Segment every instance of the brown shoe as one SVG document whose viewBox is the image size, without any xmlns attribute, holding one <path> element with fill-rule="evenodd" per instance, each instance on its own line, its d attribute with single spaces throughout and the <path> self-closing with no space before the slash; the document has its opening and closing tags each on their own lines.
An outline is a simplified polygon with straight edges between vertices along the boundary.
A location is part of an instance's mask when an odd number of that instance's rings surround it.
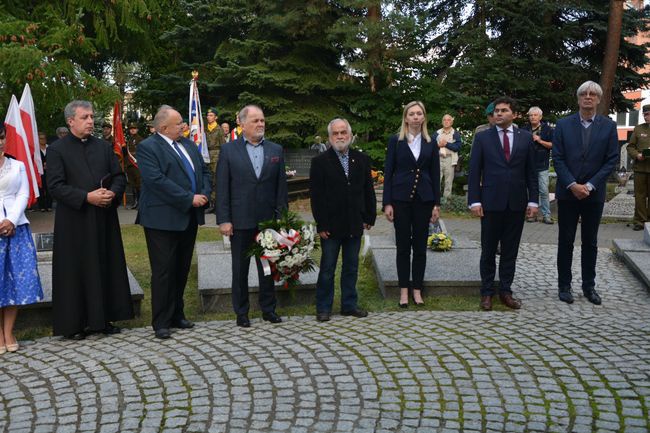
<svg viewBox="0 0 650 433">
<path fill-rule="evenodd" d="M 480 305 L 481 310 L 486 311 L 491 311 L 492 309 L 492 296 L 481 296 Z"/>
<path fill-rule="evenodd" d="M 504 293 L 499 295 L 502 304 L 503 304 L 512 309 L 520 309 L 522 304 L 520 300 L 513 298 L 512 294 L 508 293 Z"/>
</svg>

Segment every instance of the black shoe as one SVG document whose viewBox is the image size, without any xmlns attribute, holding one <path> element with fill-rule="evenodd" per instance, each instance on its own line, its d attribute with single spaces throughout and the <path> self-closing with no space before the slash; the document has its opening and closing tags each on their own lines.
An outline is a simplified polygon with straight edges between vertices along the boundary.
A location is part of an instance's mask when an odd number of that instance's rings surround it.
<svg viewBox="0 0 650 433">
<path fill-rule="evenodd" d="M 405 309 L 408 308 L 408 301 L 407 303 L 403 303 L 399 302 L 398 304 L 399 308 Z"/>
<path fill-rule="evenodd" d="M 159 339 L 168 339 L 172 336 L 171 335 L 170 329 L 166 328 L 161 328 L 156 330 L 155 331 L 155 337 Z"/>
<path fill-rule="evenodd" d="M 636 231 L 640 231 L 644 229 L 644 226 L 639 224 L 635 224 L 633 227 L 633 230 Z"/>
<path fill-rule="evenodd" d="M 64 336 L 65 339 L 70 340 L 78 341 L 83 340 L 86 338 L 86 333 L 82 331 L 74 334 L 69 334 Z"/>
<path fill-rule="evenodd" d="M 353 316 L 359 318 L 367 317 L 368 316 L 368 312 L 364 310 L 358 308 L 353 310 L 347 311 L 342 311 L 341 314 L 343 316 Z"/>
<path fill-rule="evenodd" d="M 121 332 L 121 328 L 118 327 L 110 323 L 107 323 L 105 327 L 101 332 L 102 333 L 106 335 L 111 335 L 118 334 Z"/>
<path fill-rule="evenodd" d="M 601 305 L 602 301 L 600 297 L 597 292 L 593 289 L 583 291 L 584 295 L 588 300 L 590 302 L 595 305 Z"/>
<path fill-rule="evenodd" d="M 318 312 L 316 316 L 317 321 L 322 322 L 330 321 L 330 316 L 332 315 L 328 312 Z"/>
<path fill-rule="evenodd" d="M 194 323 L 186 319 L 182 319 L 178 321 L 173 323 L 172 323 L 171 327 L 173 328 L 186 329 L 190 329 L 196 326 L 195 325 Z"/>
<path fill-rule="evenodd" d="M 263 320 L 266 321 L 276 324 L 277 323 L 281 323 L 282 321 L 281 317 L 279 316 L 274 312 L 266 312 L 268 313 L 263 313 L 262 316 Z"/>
<path fill-rule="evenodd" d="M 236 320 L 237 326 L 245 328 L 249 328 L 251 325 L 249 318 L 248 319 L 247 315 L 238 315 Z"/>
<path fill-rule="evenodd" d="M 574 300 L 573 296 L 570 290 L 562 290 L 558 292 L 558 296 L 561 301 L 564 302 L 568 304 L 573 304 Z"/>
<path fill-rule="evenodd" d="M 424 301 L 420 302 L 418 302 L 415 300 L 415 296 L 413 295 L 412 294 L 412 299 L 416 307 L 424 306 L 425 305 Z"/>
</svg>

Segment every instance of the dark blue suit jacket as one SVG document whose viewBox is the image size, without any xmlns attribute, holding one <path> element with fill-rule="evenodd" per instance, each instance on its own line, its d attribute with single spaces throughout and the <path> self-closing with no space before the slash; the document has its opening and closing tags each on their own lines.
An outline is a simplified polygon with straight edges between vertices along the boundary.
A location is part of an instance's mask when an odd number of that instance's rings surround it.
<svg viewBox="0 0 650 433">
<path fill-rule="evenodd" d="M 282 209 L 288 208 L 288 199 L 287 184 L 283 151 L 281 146 L 268 140 L 264 140 L 264 161 L 259 180 L 256 176 L 242 136 L 235 141 L 228 142 L 222 145 L 216 170 L 216 210 L 217 224 L 231 222 L 235 230 L 252 229 L 257 228 L 259 222 L 279 217 Z"/>
<path fill-rule="evenodd" d="M 606 179 L 613 171 L 619 158 L 619 152 L 616 125 L 610 118 L 600 115 L 596 116 L 592 125 L 589 146 L 583 148 L 582 135 L 582 127 L 579 114 L 575 113 L 559 120 L 555 129 L 553 140 L 552 156 L 557 177 L 556 196 L 558 200 L 578 200 L 567 187 L 574 182 L 581 184 L 591 183 L 595 189 L 585 200 L 604 203 L 606 195 Z"/>
<path fill-rule="evenodd" d="M 185 230 L 189 226 L 191 213 L 195 214 L 198 225 L 204 224 L 204 209 L 192 207 L 194 193 L 191 189 L 191 182 L 185 171 L 183 163 L 176 151 L 158 134 L 154 134 L 141 142 L 138 146 L 137 161 L 141 175 L 142 185 L 136 222 L 147 228 L 162 230 L 177 231 Z M 211 190 L 211 178 L 209 170 L 198 150 L 197 146 L 190 140 L 182 138 L 176 141 L 182 145 L 190 156 L 194 167 L 195 180 L 198 190 L 195 194 L 202 194 L 209 197 Z"/>
<path fill-rule="evenodd" d="M 422 136 L 420 156 L 416 162 L 406 140 L 399 141 L 397 135 L 390 137 L 386 157 L 384 171 L 383 205 L 392 204 L 396 201 L 411 202 L 417 195 L 423 203 L 432 201 L 435 205 L 440 205 L 440 166 L 435 136 L 428 143 Z"/>
<path fill-rule="evenodd" d="M 509 161 L 506 160 L 496 127 L 493 126 L 476 134 L 471 150 L 468 185 L 468 204 L 481 203 L 484 211 L 520 211 L 525 210 L 529 202 L 538 203 L 538 184 L 537 171 L 535 167 L 533 143 L 531 133 L 514 127 L 512 149 Z"/>
</svg>

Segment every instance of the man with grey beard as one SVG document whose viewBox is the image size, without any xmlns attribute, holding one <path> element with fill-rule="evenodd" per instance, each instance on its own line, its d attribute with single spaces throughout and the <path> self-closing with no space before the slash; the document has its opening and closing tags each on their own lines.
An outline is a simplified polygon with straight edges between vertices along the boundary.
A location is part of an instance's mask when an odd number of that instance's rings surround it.
<svg viewBox="0 0 650 433">
<path fill-rule="evenodd" d="M 349 121 L 337 117 L 329 123 L 328 129 L 330 148 L 312 159 L 310 178 L 311 208 L 321 240 L 322 253 L 316 291 L 317 320 L 322 322 L 330 320 L 334 294 L 334 277 L 339 251 L 343 251 L 341 278 L 341 314 L 345 316 L 366 317 L 368 313 L 358 307 L 356 286 L 358 270 L 358 260 L 362 234 L 364 229 L 369 229 L 375 224 L 377 203 L 373 185 L 369 158 L 362 153 L 350 148 L 352 133 Z"/>
</svg>

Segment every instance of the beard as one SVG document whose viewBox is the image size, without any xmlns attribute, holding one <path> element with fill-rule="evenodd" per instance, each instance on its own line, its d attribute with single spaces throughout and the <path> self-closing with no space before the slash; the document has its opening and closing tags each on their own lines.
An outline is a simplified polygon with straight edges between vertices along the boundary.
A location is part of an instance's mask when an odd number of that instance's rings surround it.
<svg viewBox="0 0 650 433">
<path fill-rule="evenodd" d="M 332 142 L 331 144 L 334 149 L 339 152 L 343 152 L 348 149 L 350 144 L 351 140 L 347 140 L 349 141 L 341 142 Z"/>
</svg>

